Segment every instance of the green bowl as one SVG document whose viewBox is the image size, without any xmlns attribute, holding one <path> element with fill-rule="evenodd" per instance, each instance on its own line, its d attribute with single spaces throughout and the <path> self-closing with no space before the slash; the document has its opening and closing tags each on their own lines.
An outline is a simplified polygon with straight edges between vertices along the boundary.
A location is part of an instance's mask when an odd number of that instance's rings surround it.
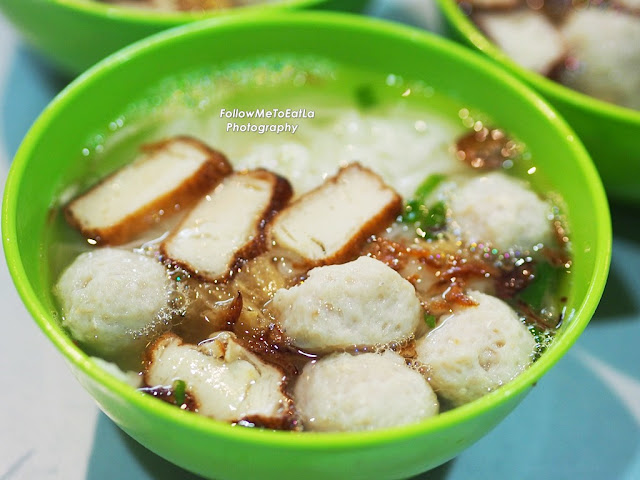
<svg viewBox="0 0 640 480">
<path fill-rule="evenodd" d="M 363 9 L 368 0 L 282 0 L 267 4 L 202 12 L 153 12 L 118 6 L 93 0 L 0 0 L 0 10 L 21 33 L 27 42 L 42 54 L 63 73 L 75 76 L 108 55 L 136 41 L 163 30 L 199 20 L 247 11 L 284 11 L 293 9 L 316 8 L 357 11 Z"/>
<path fill-rule="evenodd" d="M 350 15 L 322 13 L 297 13 L 286 16 L 268 15 L 241 15 L 189 25 L 148 38 L 106 59 L 70 84 L 41 115 L 27 135 L 14 160 L 6 184 L 2 213 L 3 240 L 8 266 L 20 296 L 39 326 L 63 355 L 77 378 L 111 419 L 135 439 L 159 455 L 187 469 L 210 478 L 225 479 L 260 478 L 265 479 L 406 478 L 444 463 L 478 440 L 500 422 L 574 343 L 593 315 L 604 288 L 610 260 L 611 234 L 608 205 L 600 179 L 582 144 L 560 116 L 534 92 L 484 58 L 449 41 L 410 28 Z M 570 225 L 574 263 L 572 279 L 567 291 L 566 320 L 554 343 L 540 359 L 512 382 L 478 400 L 425 421 L 407 426 L 365 433 L 296 433 L 235 427 L 183 411 L 141 393 L 103 371 L 69 338 L 54 316 L 55 305 L 47 275 L 47 250 L 42 246 L 53 199 L 64 186 L 69 172 L 81 168 L 85 139 L 139 99 L 148 83 L 194 69 L 275 52 L 303 55 L 312 54 L 359 69 L 421 80 L 441 93 L 491 115 L 496 123 L 526 142 L 548 184 L 563 196 Z M 219 44 L 234 45 L 234 50 L 210 48 Z M 572 398 L 565 398 L 562 404 L 571 405 Z"/>
<path fill-rule="evenodd" d="M 566 87 L 519 65 L 507 56 L 481 32 L 458 6 L 456 0 L 437 0 L 443 15 L 451 37 L 481 52 L 511 73 L 520 78 L 533 87 L 547 99 L 564 117 L 578 134 L 585 145 L 598 169 L 608 194 L 611 198 L 621 202 L 637 204 L 640 200 L 640 149 L 635 139 L 640 133 L 640 111 L 630 109 L 599 100 Z"/>
</svg>

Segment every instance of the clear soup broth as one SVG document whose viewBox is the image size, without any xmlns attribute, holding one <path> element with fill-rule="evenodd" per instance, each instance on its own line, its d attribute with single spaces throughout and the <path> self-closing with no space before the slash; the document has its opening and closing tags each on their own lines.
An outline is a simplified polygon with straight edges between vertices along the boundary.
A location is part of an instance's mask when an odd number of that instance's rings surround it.
<svg viewBox="0 0 640 480">
<path fill-rule="evenodd" d="M 439 412 L 473 400 L 459 391 L 469 389 L 437 380 L 440 366 L 429 362 L 429 353 L 454 317 L 482 308 L 483 302 L 498 302 L 513 313 L 533 341 L 521 366 L 506 376 L 479 388 L 484 394 L 496 389 L 543 355 L 563 319 L 564 294 L 571 273 L 570 236 L 562 214 L 562 199 L 550 190 L 524 140 L 512 137 L 488 116 L 441 94 L 423 81 L 357 70 L 317 58 L 274 56 L 176 76 L 150 87 L 142 99 L 86 140 L 79 169 L 69 172 L 68 183 L 53 208 L 47 238 L 50 281 L 59 301 L 58 318 L 86 352 L 107 369 L 145 391 L 176 406 L 236 424 L 298 430 L 341 430 L 381 428 L 390 424 L 373 420 L 357 425 L 322 424 L 307 412 L 317 407 L 304 405 L 301 376 L 327 359 L 373 354 L 383 359 L 389 351 L 432 392 Z M 70 201 L 141 155 L 141 146 L 187 135 L 224 154 L 236 173 L 265 169 L 289 181 L 292 197 L 266 220 L 265 239 L 260 249 L 232 264 L 224 278 L 211 280 L 169 257 L 161 246 L 188 216 L 193 206 L 175 205 L 175 213 L 152 211 L 151 228 L 115 247 L 155 260 L 165 269 L 169 290 L 162 311 L 141 328 L 123 328 L 126 347 L 119 350 L 101 344 L 100 329 L 91 340 L 77 335 L 78 321 L 58 285 L 61 277 L 80 255 L 105 248 L 98 237 L 86 236 L 70 226 L 63 211 Z M 279 292 L 313 284 L 314 270 L 349 264 L 360 257 L 374 258 L 411 285 L 420 307 L 419 322 L 409 333 L 385 342 L 372 341 L 310 346 L 286 325 L 273 299 Z M 392 220 L 368 230 L 338 259 L 317 262 L 273 239 L 268 226 L 350 165 L 379 177 L 402 201 Z M 268 367 L 280 374 L 278 412 L 255 410 L 235 418 L 211 413 L 197 380 L 177 377 L 158 383 L 150 382 L 160 338 L 174 338 L 210 359 L 220 332 L 231 332 L 233 346 L 242 349 L 242 360 L 264 374 Z M 498 340 L 478 354 L 481 369 L 490 377 L 510 341 Z M 515 190 L 513 200 L 498 199 L 502 187 Z M 220 355 L 214 368 L 226 368 L 232 364 Z M 501 222 L 520 226 L 511 235 Z M 334 295 L 320 290 L 318 302 L 332 303 L 321 295 Z M 473 231 L 499 236 L 479 239 Z M 105 313 L 101 318 L 106 323 L 119 321 Z M 529 219 L 536 207 L 544 218 Z M 346 310 L 359 299 L 345 300 Z M 475 185 L 484 177 L 488 186 Z M 534 197 L 535 208 L 525 202 Z M 418 421 L 418 417 L 392 422 Z M 319 219 L 318 228 L 328 228 Z"/>
</svg>

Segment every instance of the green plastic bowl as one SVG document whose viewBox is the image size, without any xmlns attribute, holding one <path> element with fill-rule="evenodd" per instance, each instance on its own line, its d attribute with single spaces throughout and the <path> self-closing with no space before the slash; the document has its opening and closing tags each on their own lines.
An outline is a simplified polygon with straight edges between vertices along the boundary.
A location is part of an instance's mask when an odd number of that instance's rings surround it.
<svg viewBox="0 0 640 480">
<path fill-rule="evenodd" d="M 27 42 L 47 58 L 63 73 L 75 76 L 108 55 L 136 41 L 163 30 L 199 20 L 250 11 L 282 11 L 307 8 L 315 8 L 357 11 L 363 9 L 368 0 L 282 0 L 264 4 L 238 8 L 214 10 L 207 12 L 157 12 L 138 10 L 92 0 L 0 0 L 0 10 L 21 33 Z"/>
<path fill-rule="evenodd" d="M 451 37 L 481 52 L 511 73 L 525 81 L 543 95 L 565 118 L 583 141 L 599 171 L 608 194 L 613 199 L 626 203 L 640 203 L 640 149 L 638 145 L 637 138 L 640 133 L 640 111 L 630 109 L 599 100 L 571 89 L 518 65 L 484 35 L 458 6 L 456 0 L 437 0 L 443 15 Z"/>
<path fill-rule="evenodd" d="M 77 378 L 113 421 L 151 451 L 189 470 L 213 479 L 260 478 L 264 479 L 405 478 L 444 463 L 481 438 L 513 410 L 538 380 L 564 355 L 590 321 L 603 291 L 610 261 L 611 233 L 608 205 L 600 179 L 583 146 L 561 117 L 537 94 L 487 60 L 447 40 L 409 28 L 356 16 L 322 13 L 299 13 L 286 16 L 267 15 L 237 16 L 189 25 L 149 38 L 105 60 L 70 84 L 47 108 L 28 133 L 15 158 L 8 177 L 2 212 L 3 241 L 9 269 L 19 293 L 38 325 L 62 353 Z M 355 68 L 421 80 L 443 94 L 490 114 L 498 125 L 525 141 L 538 162 L 538 170 L 564 198 L 571 233 L 574 262 L 572 280 L 567 292 L 567 319 L 553 344 L 540 360 L 509 384 L 472 403 L 412 425 L 365 433 L 297 433 L 234 427 L 175 408 L 139 392 L 101 370 L 69 338 L 54 317 L 55 303 L 46 277 L 47 252 L 42 243 L 53 198 L 63 187 L 67 173 L 79 167 L 85 139 L 139 98 L 146 85 L 183 71 L 275 52 L 317 55 Z M 211 48 L 219 44 L 234 45 L 234 50 Z M 562 402 L 571 406 L 571 397 Z"/>
</svg>

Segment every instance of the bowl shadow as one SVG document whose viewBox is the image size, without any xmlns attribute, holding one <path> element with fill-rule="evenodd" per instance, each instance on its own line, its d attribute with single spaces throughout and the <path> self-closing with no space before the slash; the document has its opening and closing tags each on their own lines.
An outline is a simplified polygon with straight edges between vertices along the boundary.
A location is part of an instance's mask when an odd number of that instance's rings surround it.
<svg viewBox="0 0 640 480">
<path fill-rule="evenodd" d="M 149 479 L 158 480 L 202 480 L 202 478 L 175 465 L 155 454 L 130 437 L 108 418 L 105 414 L 101 412 L 96 423 L 93 445 L 85 477 L 96 480 L 110 479 L 133 480 Z"/>
<path fill-rule="evenodd" d="M 615 321 L 627 318 L 631 319 L 640 316 L 640 302 L 636 293 L 640 287 L 640 280 L 634 259 L 640 249 L 640 208 L 628 205 L 619 205 L 613 204 L 611 208 L 613 232 L 614 235 L 611 266 L 607 283 L 601 301 L 591 322 Z"/>
</svg>

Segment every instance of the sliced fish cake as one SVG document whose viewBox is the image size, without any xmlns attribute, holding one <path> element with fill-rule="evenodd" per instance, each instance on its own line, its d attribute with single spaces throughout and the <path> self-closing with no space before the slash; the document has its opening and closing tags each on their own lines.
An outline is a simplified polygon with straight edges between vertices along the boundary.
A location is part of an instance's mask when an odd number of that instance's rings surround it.
<svg viewBox="0 0 640 480">
<path fill-rule="evenodd" d="M 336 175 L 328 179 L 319 187 L 305 194 L 281 212 L 274 220 L 270 228 L 270 239 L 280 246 L 294 252 L 315 265 L 339 263 L 354 253 L 369 236 L 387 227 L 400 212 L 402 207 L 402 198 L 374 172 L 355 163 L 343 168 Z"/>
<path fill-rule="evenodd" d="M 160 252 L 173 263 L 208 281 L 223 281 L 232 276 L 237 265 L 262 253 L 266 248 L 264 228 L 275 213 L 287 203 L 293 192 L 287 180 L 264 169 L 232 174 L 201 200 L 160 246 Z"/>
<path fill-rule="evenodd" d="M 549 75 L 554 68 L 559 64 L 566 55 L 567 51 L 563 38 L 549 19 L 542 13 L 525 9 L 519 9 L 511 11 L 496 11 L 479 13 L 473 16 L 475 22 L 509 57 L 522 66 L 543 75 Z"/>
<path fill-rule="evenodd" d="M 611 9 L 590 8 L 585 10 L 578 10 L 572 13 L 562 27 L 561 31 L 568 44 L 575 64 L 573 68 L 562 69 L 558 75 L 560 82 L 569 87 L 597 98 L 636 110 L 640 109 L 640 17 Z"/>
<path fill-rule="evenodd" d="M 78 229 L 83 235 L 99 244 L 117 245 L 125 243 L 163 219 L 194 203 L 233 170 L 223 154 L 190 137 L 175 137 L 170 139 L 143 147 L 143 154 L 132 163 L 118 170 L 93 187 L 70 202 L 65 208 L 65 215 L 69 224 Z"/>
</svg>

